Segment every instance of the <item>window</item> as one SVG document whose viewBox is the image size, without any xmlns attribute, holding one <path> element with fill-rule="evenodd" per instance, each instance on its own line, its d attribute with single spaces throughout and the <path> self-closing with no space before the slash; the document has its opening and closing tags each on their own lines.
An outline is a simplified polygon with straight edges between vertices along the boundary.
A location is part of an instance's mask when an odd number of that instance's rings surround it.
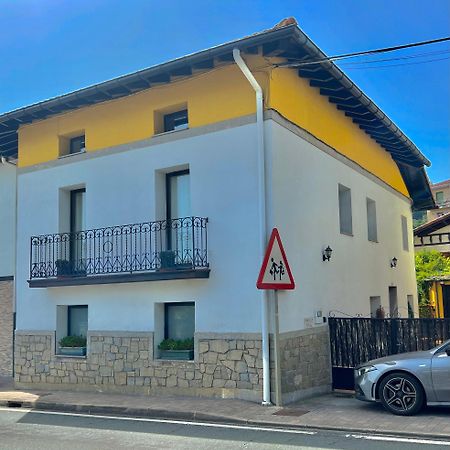
<svg viewBox="0 0 450 450">
<path fill-rule="evenodd" d="M 397 294 L 397 288 L 396 286 L 393 286 L 389 287 L 389 309 L 390 317 L 393 318 L 399 317 L 398 303 Z"/>
<path fill-rule="evenodd" d="M 67 328 L 68 330 L 67 335 L 72 336 L 81 336 L 86 337 L 88 328 L 88 305 L 78 305 L 76 306 L 68 306 L 68 317 Z"/>
<path fill-rule="evenodd" d="M 381 298 L 380 296 L 371 296 L 370 299 L 370 312 L 371 318 L 380 318 L 377 316 L 381 315 Z"/>
<path fill-rule="evenodd" d="M 414 310 L 413 295 L 407 295 L 407 300 L 408 314 L 408 318 L 414 318 Z"/>
<path fill-rule="evenodd" d="M 407 219 L 405 216 L 401 216 L 402 237 L 403 245 L 403 250 L 408 251 L 409 251 L 408 229 L 408 227 Z"/>
<path fill-rule="evenodd" d="M 439 205 L 443 203 L 444 203 L 444 193 L 443 191 L 440 191 L 436 192 L 436 197 L 435 195 L 436 203 Z"/>
<path fill-rule="evenodd" d="M 71 306 L 63 305 L 58 305 L 56 311 L 56 333 L 57 353 L 62 355 L 61 349 L 59 344 L 60 340 L 67 336 L 78 336 L 87 337 L 88 327 L 88 305 L 75 305 Z"/>
<path fill-rule="evenodd" d="M 194 302 L 181 302 L 179 303 L 165 303 L 165 309 L 164 313 L 165 319 L 164 334 L 164 338 L 167 339 L 183 340 L 193 338 L 195 330 L 195 306 Z"/>
<path fill-rule="evenodd" d="M 351 190 L 343 185 L 339 184 L 338 186 L 339 208 L 340 232 L 343 234 L 352 235 L 352 219 L 351 196 Z"/>
<path fill-rule="evenodd" d="M 366 199 L 367 207 L 367 216 L 368 236 L 368 240 L 373 242 L 377 242 L 377 231 L 376 208 L 376 202 L 368 198 Z"/>
<path fill-rule="evenodd" d="M 85 270 L 86 256 L 86 249 L 87 241 L 82 238 L 79 233 L 85 229 L 85 195 L 86 191 L 83 187 L 83 189 L 72 190 L 70 193 L 70 233 L 71 231 L 70 248 L 71 272 L 74 274 L 82 274 L 82 271 Z"/>
<path fill-rule="evenodd" d="M 59 136 L 59 156 L 62 157 L 70 155 L 77 154 L 84 152 L 86 147 L 85 138 L 85 134 L 84 130 L 78 130 L 68 134 Z"/>
<path fill-rule="evenodd" d="M 69 154 L 72 154 L 79 153 L 85 150 L 85 135 L 80 135 L 82 136 L 77 136 L 70 139 L 69 144 Z"/>
<path fill-rule="evenodd" d="M 187 108 L 183 110 L 178 111 L 168 114 L 164 115 L 164 132 L 183 130 L 188 128 L 188 113 Z"/>
</svg>

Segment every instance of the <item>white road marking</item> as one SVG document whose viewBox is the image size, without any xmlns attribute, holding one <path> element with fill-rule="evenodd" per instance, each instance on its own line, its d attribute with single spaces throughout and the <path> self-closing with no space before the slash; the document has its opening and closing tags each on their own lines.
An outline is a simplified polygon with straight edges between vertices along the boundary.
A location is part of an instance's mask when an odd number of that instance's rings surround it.
<svg viewBox="0 0 450 450">
<path fill-rule="evenodd" d="M 346 437 L 349 438 L 370 440 L 377 441 L 399 442 L 404 443 L 416 444 L 427 445 L 431 445 L 450 446 L 450 441 L 444 441 L 428 439 L 411 438 L 403 437 L 386 436 L 368 435 L 359 435 L 347 434 Z"/>
<path fill-rule="evenodd" d="M 45 411 L 22 408 L 12 408 L 0 407 L 0 411 L 14 412 L 16 413 L 20 412 L 38 414 L 56 415 L 65 416 L 91 418 L 114 420 L 145 422 L 186 425 L 199 426 L 215 428 L 222 428 L 242 430 L 260 431 L 309 435 L 316 435 L 318 432 L 300 430 L 250 426 L 242 425 L 221 424 L 215 423 L 199 422 L 165 419 L 142 418 L 128 417 L 112 416 L 92 414 L 73 413 L 54 411 Z"/>
</svg>

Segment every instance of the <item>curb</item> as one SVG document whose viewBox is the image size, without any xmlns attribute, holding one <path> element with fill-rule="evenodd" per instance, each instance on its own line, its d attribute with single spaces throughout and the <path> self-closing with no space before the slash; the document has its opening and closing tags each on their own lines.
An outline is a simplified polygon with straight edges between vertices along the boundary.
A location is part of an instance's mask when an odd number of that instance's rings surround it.
<svg viewBox="0 0 450 450">
<path fill-rule="evenodd" d="M 90 405 L 82 405 L 35 401 L 7 400 L 0 400 L 0 406 L 20 410 L 21 408 L 32 409 L 39 411 L 57 412 L 80 413 L 95 415 L 108 415 L 118 417 L 131 417 L 157 419 L 195 421 L 201 421 L 212 423 L 235 425 L 242 425 L 264 427 L 269 427 L 275 429 L 310 430 L 344 432 L 363 434 L 373 434 L 387 436 L 434 439 L 450 439 L 450 435 L 446 434 L 430 433 L 423 433 L 399 431 L 394 432 L 375 429 L 351 427 L 342 427 L 330 425 L 325 425 L 291 424 L 284 426 L 278 422 L 265 421 L 232 417 L 217 415 L 194 411 L 190 412 L 184 411 L 177 411 L 162 409 L 139 408 L 112 406 Z"/>
</svg>

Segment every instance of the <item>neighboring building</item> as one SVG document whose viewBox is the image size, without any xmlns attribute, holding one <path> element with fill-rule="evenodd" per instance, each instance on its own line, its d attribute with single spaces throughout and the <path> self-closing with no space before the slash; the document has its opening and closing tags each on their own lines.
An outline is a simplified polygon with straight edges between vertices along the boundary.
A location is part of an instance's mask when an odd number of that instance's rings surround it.
<svg viewBox="0 0 450 450">
<path fill-rule="evenodd" d="M 414 243 L 415 251 L 428 250 L 435 250 L 450 258 L 450 213 L 446 214 L 438 217 L 433 220 L 422 225 L 414 229 Z"/>
<path fill-rule="evenodd" d="M 408 316 L 408 304 L 417 313 L 411 206 L 428 209 L 433 203 L 423 166 L 429 162 L 399 129 L 331 62 L 298 68 L 279 65 L 325 57 L 294 23 L 273 29 L 0 116 L 0 122 L 18 133 L 18 145 L 5 147 L 8 152 L 19 151 L 18 198 L 16 385 L 154 393 L 160 391 L 190 395 L 234 397 L 260 401 L 263 389 L 262 314 L 265 295 L 254 287 L 262 258 L 262 243 L 274 225 L 279 228 L 297 287 L 294 291 L 279 292 L 280 359 L 281 389 L 285 402 L 330 389 L 328 328 L 321 317 L 337 311 L 368 316 L 381 305 L 393 315 Z M 191 361 L 164 361 L 157 345 L 165 338 L 194 338 L 194 355 Z M 238 49 L 264 90 L 264 147 L 260 147 L 259 126 L 254 90 L 238 66 L 239 58 Z M 63 357 L 57 341 L 65 335 L 87 335 L 87 357 Z M 333 249 L 329 262 L 322 254 L 327 245 Z"/>
<path fill-rule="evenodd" d="M 0 162 L 0 376 L 11 376 L 13 369 L 13 338 L 14 316 L 14 284 L 15 262 L 16 191 L 16 165 L 2 156 Z"/>
<path fill-rule="evenodd" d="M 414 228 L 417 228 L 419 226 L 450 213 L 450 180 L 446 180 L 435 184 L 431 184 L 431 191 L 437 207 L 427 211 L 421 210 L 415 211 L 413 215 L 414 223 Z"/>
<path fill-rule="evenodd" d="M 450 213 L 450 179 L 431 185 L 431 189 L 437 208 L 432 210 L 427 211 L 427 221 L 431 221 L 446 214 Z"/>
</svg>

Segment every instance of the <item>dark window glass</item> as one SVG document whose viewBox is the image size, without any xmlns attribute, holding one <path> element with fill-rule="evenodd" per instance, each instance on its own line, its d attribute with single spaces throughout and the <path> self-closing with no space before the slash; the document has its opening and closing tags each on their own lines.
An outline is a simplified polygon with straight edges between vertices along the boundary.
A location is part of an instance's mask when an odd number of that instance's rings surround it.
<svg viewBox="0 0 450 450">
<path fill-rule="evenodd" d="M 164 132 L 179 130 L 186 129 L 188 128 L 188 113 L 187 109 L 179 111 L 169 114 L 164 115 Z"/>
<path fill-rule="evenodd" d="M 85 148 L 85 135 L 81 135 L 83 136 L 78 136 L 70 139 L 69 152 L 71 154 L 78 153 L 84 150 Z"/>
<path fill-rule="evenodd" d="M 86 337 L 88 326 L 88 305 L 78 305 L 76 306 L 68 306 L 68 336 L 82 336 Z"/>
<path fill-rule="evenodd" d="M 185 302 L 181 303 L 165 303 L 165 338 L 169 338 L 177 340 L 182 340 L 194 337 L 195 327 L 195 307 L 193 302 Z"/>
</svg>

